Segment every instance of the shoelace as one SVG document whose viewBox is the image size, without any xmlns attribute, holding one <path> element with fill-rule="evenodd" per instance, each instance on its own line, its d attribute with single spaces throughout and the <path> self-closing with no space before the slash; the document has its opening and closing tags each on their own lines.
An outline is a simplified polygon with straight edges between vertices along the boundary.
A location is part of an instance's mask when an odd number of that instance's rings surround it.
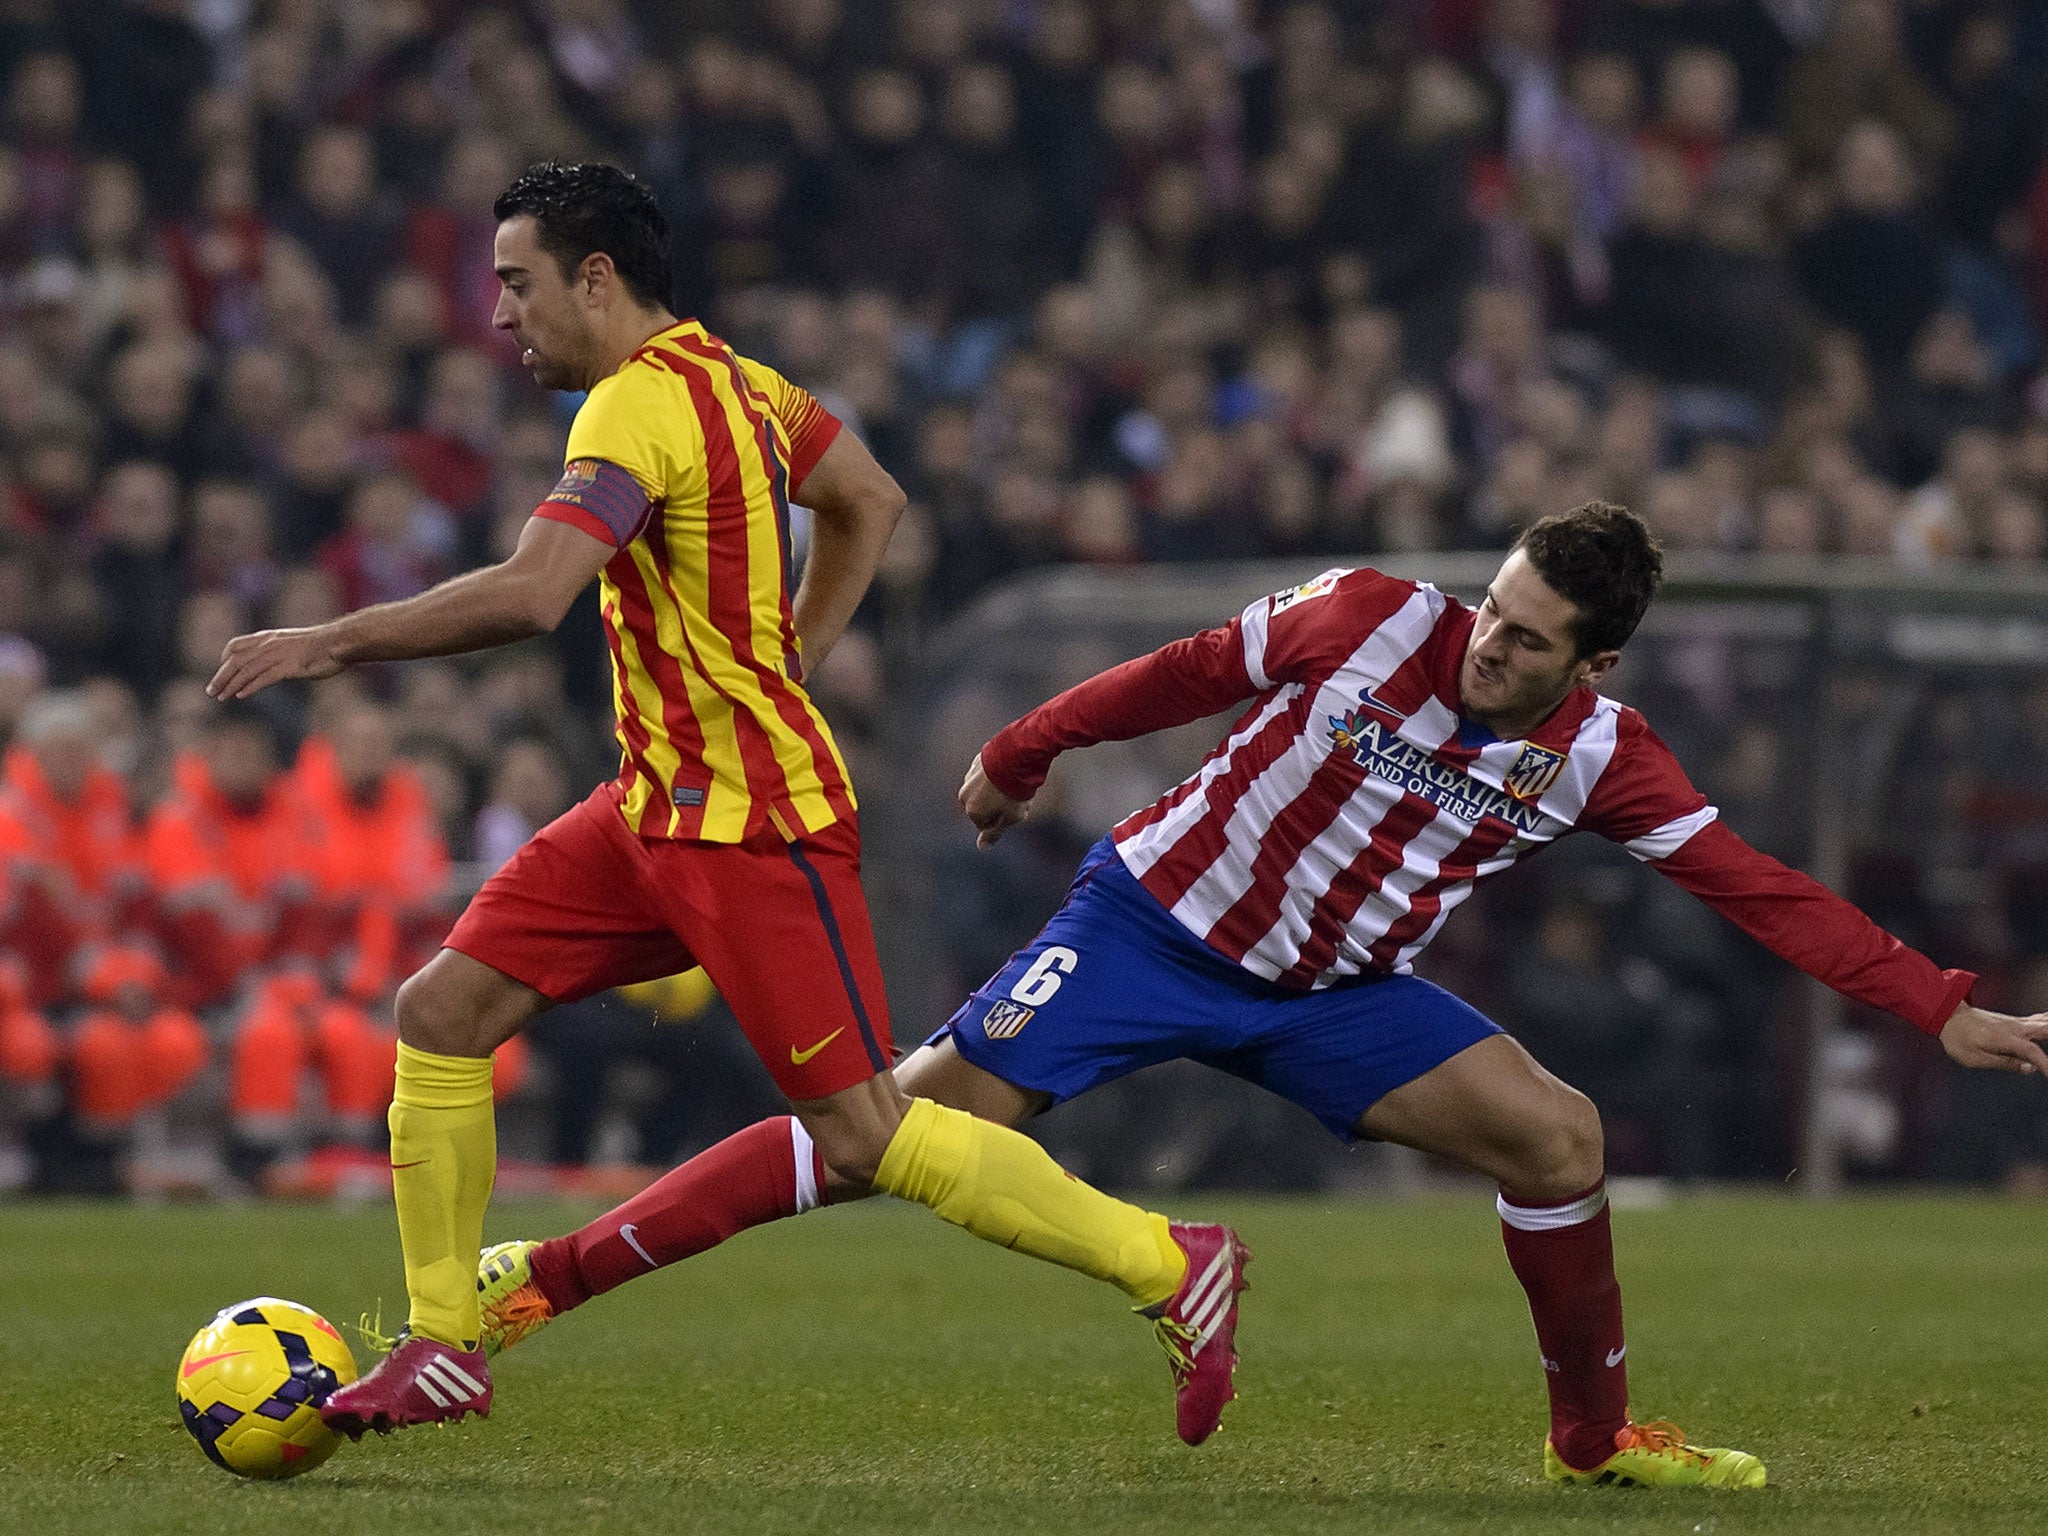
<svg viewBox="0 0 2048 1536">
<path fill-rule="evenodd" d="M 484 1318 L 487 1325 L 501 1332 L 500 1350 L 513 1346 L 552 1317 L 552 1308 L 536 1286 L 528 1284 L 485 1308 Z"/>
<path fill-rule="evenodd" d="M 1672 1455 L 1703 1465 L 1713 1459 L 1685 1442 L 1684 1432 L 1670 1420 L 1659 1420 L 1644 1424 L 1631 1426 L 1633 1433 L 1624 1449 L 1638 1449 L 1661 1455 Z"/>
<path fill-rule="evenodd" d="M 1189 1325 L 1164 1317 L 1155 1320 L 1156 1335 L 1162 1348 L 1167 1355 L 1178 1383 L 1194 1370 L 1194 1349 L 1199 1343 L 1200 1333 Z"/>
<path fill-rule="evenodd" d="M 405 1331 L 401 1329 L 398 1336 L 386 1335 L 381 1330 L 381 1298 L 379 1298 L 375 1315 L 365 1313 L 361 1315 L 356 1326 L 356 1332 L 367 1348 L 380 1355 L 389 1354 Z"/>
</svg>

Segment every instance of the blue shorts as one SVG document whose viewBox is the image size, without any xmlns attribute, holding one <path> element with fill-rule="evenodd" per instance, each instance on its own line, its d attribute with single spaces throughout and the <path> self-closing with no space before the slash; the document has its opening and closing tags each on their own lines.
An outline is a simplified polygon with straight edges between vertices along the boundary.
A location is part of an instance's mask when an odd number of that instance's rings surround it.
<svg viewBox="0 0 2048 1536">
<path fill-rule="evenodd" d="M 1018 1087 L 1045 1092 L 1058 1103 L 1149 1065 L 1183 1057 L 1232 1073 L 1301 1105 L 1339 1136 L 1350 1140 L 1363 1113 L 1385 1095 L 1500 1029 L 1472 1007 L 1430 982 L 1410 976 L 1369 977 L 1308 993 L 1281 989 L 1216 952 L 1189 931 L 1136 880 L 1106 837 L 1089 851 L 1063 905 L 1033 942 L 972 996 L 931 1041 L 951 1036 L 964 1059 Z"/>
</svg>

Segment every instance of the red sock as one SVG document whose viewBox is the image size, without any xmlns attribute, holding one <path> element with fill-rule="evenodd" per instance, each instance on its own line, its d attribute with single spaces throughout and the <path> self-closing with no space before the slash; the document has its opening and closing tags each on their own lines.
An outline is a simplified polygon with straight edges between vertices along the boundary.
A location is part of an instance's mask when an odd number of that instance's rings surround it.
<svg viewBox="0 0 2048 1536">
<path fill-rule="evenodd" d="M 763 1121 L 737 1133 L 676 1168 L 641 1193 L 571 1234 L 542 1242 L 530 1260 L 535 1283 L 558 1314 L 635 1277 L 709 1249 L 746 1228 L 807 1211 L 818 1204 L 823 1165 L 801 1123 L 788 1116 Z"/>
<path fill-rule="evenodd" d="M 1546 1375 L 1551 1407 L 1551 1440 L 1561 1458 L 1576 1469 L 1589 1470 L 1615 1452 L 1614 1435 L 1629 1419 L 1621 1296 L 1614 1270 L 1610 1220 L 1603 1183 L 1563 1203 L 1520 1203 L 1503 1192 L 1497 1202 L 1508 1260 L 1528 1297 Z"/>
</svg>

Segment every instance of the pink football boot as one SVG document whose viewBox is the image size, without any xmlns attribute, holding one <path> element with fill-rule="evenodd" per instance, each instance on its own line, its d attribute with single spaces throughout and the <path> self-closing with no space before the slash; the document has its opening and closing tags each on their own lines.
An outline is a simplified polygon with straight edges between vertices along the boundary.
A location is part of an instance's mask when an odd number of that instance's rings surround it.
<svg viewBox="0 0 2048 1536">
<path fill-rule="evenodd" d="M 1190 1446 L 1201 1444 L 1218 1426 L 1223 1407 L 1234 1398 L 1235 1338 L 1239 1293 L 1248 1287 L 1242 1275 L 1251 1255 L 1230 1227 L 1216 1224 L 1171 1224 L 1168 1231 L 1187 1256 L 1188 1270 L 1178 1291 L 1153 1314 L 1158 1337 L 1170 1360 L 1176 1388 L 1176 1422 L 1179 1435 Z"/>
<path fill-rule="evenodd" d="M 413 1425 L 453 1422 L 472 1412 L 487 1418 L 494 1393 L 482 1348 L 465 1351 L 439 1341 L 401 1333 L 392 1350 L 363 1377 L 333 1393 L 320 1410 L 326 1426 L 355 1440 L 371 1429 L 381 1434 Z"/>
</svg>

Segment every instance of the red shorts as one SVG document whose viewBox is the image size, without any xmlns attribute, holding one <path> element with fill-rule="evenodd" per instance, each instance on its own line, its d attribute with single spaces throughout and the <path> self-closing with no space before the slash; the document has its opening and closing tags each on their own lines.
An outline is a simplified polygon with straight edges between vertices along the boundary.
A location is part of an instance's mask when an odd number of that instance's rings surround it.
<svg viewBox="0 0 2048 1536">
<path fill-rule="evenodd" d="M 785 1096 L 796 1100 L 820 1098 L 864 1081 L 892 1065 L 893 1053 L 883 983 L 859 873 L 859 832 L 850 820 L 790 843 L 772 828 L 736 844 L 640 838 L 626 826 L 608 785 L 542 829 L 478 891 L 444 943 L 562 1003 L 702 965 Z"/>
</svg>

